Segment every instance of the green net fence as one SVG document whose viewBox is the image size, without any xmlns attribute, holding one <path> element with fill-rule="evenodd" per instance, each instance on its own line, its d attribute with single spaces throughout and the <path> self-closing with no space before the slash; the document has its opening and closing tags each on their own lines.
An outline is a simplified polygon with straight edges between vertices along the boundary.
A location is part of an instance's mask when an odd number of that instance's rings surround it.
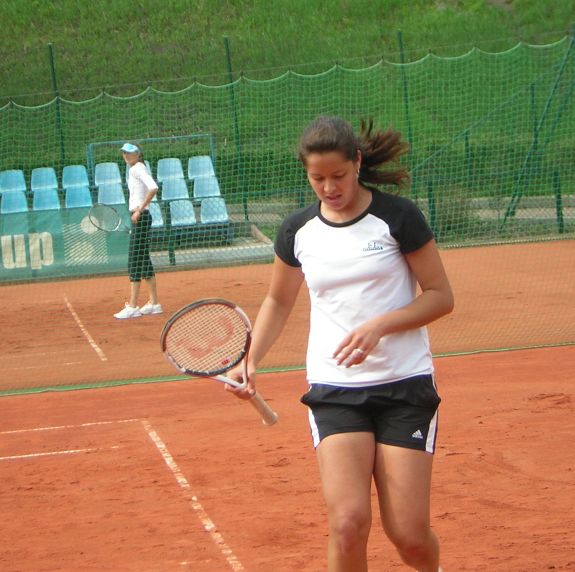
<svg viewBox="0 0 575 572">
<path fill-rule="evenodd" d="M 427 217 L 446 256 L 455 258 L 452 247 L 490 247 L 493 258 L 485 261 L 487 272 L 496 260 L 505 264 L 496 290 L 511 295 L 541 287 L 552 293 L 558 313 L 556 318 L 532 309 L 539 322 L 528 330 L 519 323 L 509 327 L 510 316 L 500 315 L 499 330 L 457 335 L 457 315 L 435 334 L 434 348 L 441 353 L 575 342 L 575 331 L 562 308 L 571 285 L 566 281 L 573 269 L 575 157 L 575 48 L 571 36 L 548 46 L 521 45 L 496 55 L 476 49 L 456 58 L 429 56 L 415 62 L 400 64 L 382 61 L 366 69 L 348 69 L 337 65 L 321 74 L 307 75 L 290 72 L 266 81 L 243 77 L 228 85 L 208 86 L 196 83 L 178 92 L 161 92 L 151 88 L 133 97 L 115 97 L 104 93 L 84 102 L 60 98 L 32 107 L 10 102 L 0 109 L 1 281 L 10 297 L 30 299 L 30 289 L 40 305 L 46 281 L 56 283 L 58 291 L 78 291 L 78 304 L 92 291 L 102 292 L 98 280 L 125 274 L 128 235 L 95 233 L 86 220 L 90 202 L 106 202 L 97 171 L 102 164 L 117 164 L 114 183 L 122 196 L 113 203 L 127 222 L 128 214 L 125 167 L 118 149 L 123 141 L 141 142 L 151 174 L 160 179 L 160 169 L 171 159 L 169 177 L 184 180 L 184 194 L 176 196 L 163 179 L 153 213 L 151 256 L 156 270 L 196 272 L 190 280 L 202 286 L 200 294 L 211 295 L 238 266 L 270 263 L 273 256 L 272 240 L 284 215 L 314 200 L 294 151 L 302 128 L 318 114 L 337 114 L 357 125 L 364 117 L 400 130 L 411 146 L 407 161 L 413 178 L 404 193 L 418 204 Z M 146 372 L 125 363 L 122 372 L 103 371 L 66 377 L 65 367 L 53 366 L 49 378 L 21 382 L 26 386 L 56 383 L 62 378 L 71 383 L 146 377 Z M 57 203 L 47 210 L 35 204 L 34 172 L 41 167 L 55 170 Z M 75 164 L 85 169 L 89 197 L 84 205 L 75 207 L 64 180 L 64 169 Z M 199 157 L 210 159 L 216 186 L 204 196 L 190 165 Z M 269 367 L 302 366 L 305 332 L 293 353 L 275 352 Z M 14 180 L 23 181 L 24 212 L 14 212 L 6 198 Z M 524 254 L 520 247 L 497 249 L 495 245 L 552 243 L 551 254 Z M 461 290 L 471 294 L 480 287 L 476 274 L 462 277 Z M 24 324 L 28 317 L 22 304 L 16 304 L 9 320 Z M 108 313 L 90 318 L 104 331 L 115 326 Z M 220 278 L 201 278 L 201 269 L 220 267 Z M 49 294 L 39 312 L 54 310 L 54 294 Z M 532 255 L 532 269 L 516 270 L 516 264 Z M 242 281 L 235 290 L 223 293 L 242 302 Z M 122 285 L 101 300 L 121 299 Z M 526 298 L 517 319 L 529 309 L 532 300 Z M 527 276 L 544 267 L 544 280 Z M 70 315 L 47 320 L 55 327 Z M 459 286 L 459 265 L 450 271 Z M 43 349 L 43 340 L 25 343 Z M 33 339 L 35 328 L 30 328 L 25 340 Z M 19 385 L 13 378 L 3 389 Z M 254 269 L 254 282 L 262 276 Z M 89 276 L 93 281 L 73 282 Z M 177 302 L 189 302 L 184 294 Z M 490 312 L 488 299 L 483 311 Z"/>
</svg>

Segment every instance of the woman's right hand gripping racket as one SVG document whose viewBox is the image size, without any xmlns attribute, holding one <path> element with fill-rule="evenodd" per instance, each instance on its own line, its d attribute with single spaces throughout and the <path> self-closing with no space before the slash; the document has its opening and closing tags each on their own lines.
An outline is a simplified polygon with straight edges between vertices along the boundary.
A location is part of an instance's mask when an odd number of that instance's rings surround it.
<svg viewBox="0 0 575 572">
<path fill-rule="evenodd" d="M 162 351 L 170 363 L 179 371 L 188 375 L 214 379 L 237 388 L 247 386 L 247 358 L 251 341 L 251 324 L 246 314 L 235 303 L 222 299 L 214 298 L 196 301 L 182 308 L 170 317 L 163 329 L 160 338 Z M 260 414 L 264 424 L 269 425 L 276 423 L 278 416 L 257 392 L 249 400 Z M 243 384 L 221 375 L 243 361 Z"/>
</svg>

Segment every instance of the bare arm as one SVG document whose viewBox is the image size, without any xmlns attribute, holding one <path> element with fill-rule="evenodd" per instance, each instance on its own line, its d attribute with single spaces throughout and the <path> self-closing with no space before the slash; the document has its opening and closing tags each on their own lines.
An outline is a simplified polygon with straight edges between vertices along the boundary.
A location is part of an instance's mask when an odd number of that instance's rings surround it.
<svg viewBox="0 0 575 572">
<path fill-rule="evenodd" d="M 412 302 L 401 308 L 376 317 L 355 329 L 344 338 L 334 353 L 339 365 L 344 363 L 348 366 L 360 363 L 373 349 L 382 337 L 388 334 L 404 331 L 424 326 L 452 311 L 454 304 L 452 291 L 434 240 L 432 240 L 416 251 L 406 255 L 406 259 L 421 289 L 421 294 L 415 298 Z M 356 347 L 364 350 L 364 354 L 351 354 Z"/>
<path fill-rule="evenodd" d="M 157 187 L 148 191 L 148 192 L 144 200 L 144 201 L 140 207 L 141 212 L 142 211 L 146 209 L 152 201 L 154 197 L 157 193 L 158 192 L 158 188 Z"/>
<path fill-rule="evenodd" d="M 255 374 L 258 364 L 268 352 L 281 333 L 293 308 L 300 288 L 303 281 L 303 274 L 300 268 L 289 266 L 276 256 L 274 263 L 271 281 L 268 292 L 260 308 L 253 330 L 252 342 L 247 365 L 248 373 L 248 385 L 245 390 L 237 390 L 226 385 L 226 389 L 235 393 L 240 397 L 249 397 L 255 390 Z M 234 379 L 241 381 L 241 370 L 237 368 L 228 374 Z"/>
</svg>

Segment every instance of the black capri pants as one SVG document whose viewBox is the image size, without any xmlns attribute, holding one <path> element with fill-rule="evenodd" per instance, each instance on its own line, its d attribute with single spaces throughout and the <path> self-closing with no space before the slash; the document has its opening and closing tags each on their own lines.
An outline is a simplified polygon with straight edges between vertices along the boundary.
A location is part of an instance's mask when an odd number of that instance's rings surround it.
<svg viewBox="0 0 575 572">
<path fill-rule="evenodd" d="M 132 223 L 132 227 L 130 236 L 128 258 L 128 271 L 130 282 L 138 282 L 144 279 L 152 278 L 155 274 L 150 255 L 150 234 L 152 222 L 152 217 L 150 211 L 146 210 L 141 212 L 140 216 L 136 224 Z"/>
</svg>

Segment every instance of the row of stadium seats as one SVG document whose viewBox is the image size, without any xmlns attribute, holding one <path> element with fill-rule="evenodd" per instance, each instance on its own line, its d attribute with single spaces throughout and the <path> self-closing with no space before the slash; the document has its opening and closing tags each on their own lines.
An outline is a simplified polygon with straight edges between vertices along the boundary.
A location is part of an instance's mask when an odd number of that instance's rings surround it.
<svg viewBox="0 0 575 572">
<path fill-rule="evenodd" d="M 221 196 L 219 182 L 215 176 L 197 177 L 191 184 L 192 188 L 192 194 L 185 179 L 172 179 L 164 180 L 160 187 L 160 196 L 163 200 L 186 199 L 191 198 L 199 200 L 208 197 Z M 122 184 L 117 182 L 107 182 L 98 184 L 96 194 L 98 198 L 98 202 L 102 202 L 112 204 L 123 204 L 126 200 L 126 196 Z"/>
<path fill-rule="evenodd" d="M 15 190 L 34 193 L 41 189 L 60 189 L 56 172 L 53 167 L 40 167 L 32 170 L 30 181 L 30 187 L 27 186 L 23 170 L 16 169 L 0 171 L 0 195 L 6 191 Z M 207 155 L 189 157 L 187 168 L 187 180 L 192 183 L 203 178 L 209 178 L 213 194 L 220 194 L 211 158 Z M 165 181 L 179 180 L 185 182 L 186 180 L 181 160 L 177 158 L 164 158 L 157 161 L 156 170 L 154 175 L 149 161 L 145 161 L 148 170 L 163 188 Z M 124 180 L 118 163 L 112 162 L 96 163 L 94 170 L 94 186 L 98 187 L 102 185 L 113 184 L 123 185 L 127 179 L 129 171 L 129 166 L 125 170 Z M 61 188 L 65 191 L 70 188 L 85 187 L 91 187 L 87 170 L 84 165 L 68 165 L 62 170 Z"/>
<path fill-rule="evenodd" d="M 157 200 L 148 205 L 152 216 L 152 228 L 160 228 L 165 225 L 164 212 L 169 212 L 172 226 L 191 226 L 197 224 L 198 219 L 194 202 L 189 199 L 179 199 L 163 201 L 164 213 L 161 205 Z M 229 224 L 229 216 L 225 201 L 222 197 L 206 197 L 201 200 L 199 207 L 199 223 L 204 224 Z M 28 212 L 28 201 L 24 191 L 5 191 L 0 197 L 0 214 L 8 214 Z M 34 194 L 32 210 L 36 211 L 57 210 L 61 209 L 60 199 L 56 190 L 52 189 L 41 189 Z M 87 188 L 81 187 L 77 189 L 67 189 L 66 194 L 66 208 L 83 207 L 88 207 L 92 205 L 91 196 L 89 192 L 83 197 L 84 201 L 78 200 L 76 194 L 79 190 L 82 194 Z M 125 204 L 125 202 L 119 203 L 114 202 L 108 203 L 102 200 L 106 204 Z M 70 195 L 74 195 L 74 199 L 69 199 Z"/>
<path fill-rule="evenodd" d="M 111 184 L 109 185 L 102 185 L 98 188 L 95 202 L 88 187 L 67 188 L 64 195 L 64 208 L 90 207 L 94 202 L 113 205 L 127 204 L 126 196 L 121 185 Z M 208 186 L 195 188 L 192 198 L 189 196 L 186 184 L 170 186 L 164 190 L 161 197 L 163 201 L 186 199 L 193 199 L 197 202 L 210 197 L 220 197 L 219 188 Z M 61 208 L 61 200 L 57 189 L 39 189 L 33 194 L 31 206 L 32 210 L 56 210 Z M 2 213 L 17 212 L 29 211 L 28 198 L 24 191 L 12 190 L 2 193 Z M 157 201 L 157 196 L 152 200 Z"/>
</svg>

